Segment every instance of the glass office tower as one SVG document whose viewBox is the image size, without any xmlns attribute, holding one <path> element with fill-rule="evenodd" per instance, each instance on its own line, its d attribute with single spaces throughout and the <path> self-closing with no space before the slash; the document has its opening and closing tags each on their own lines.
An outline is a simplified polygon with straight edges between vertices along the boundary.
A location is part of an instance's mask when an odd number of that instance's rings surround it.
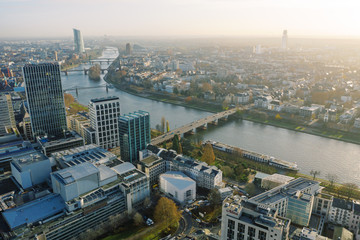
<svg viewBox="0 0 360 240">
<path fill-rule="evenodd" d="M 42 63 L 38 64 L 26 64 L 23 68 L 23 76 L 24 78 L 26 95 L 28 103 L 32 132 L 35 137 L 47 135 L 49 137 L 56 137 L 63 136 L 67 128 L 64 98 L 60 74 L 60 68 L 58 63 Z"/>
<path fill-rule="evenodd" d="M 138 161 L 139 157 L 138 152 L 146 148 L 147 144 L 149 144 L 151 140 L 150 133 L 150 116 L 148 112 L 142 111 L 141 110 L 136 112 L 124 115 L 119 117 L 119 137 L 120 143 L 121 159 L 132 163 Z"/>
<path fill-rule="evenodd" d="M 73 29 L 74 35 L 75 52 L 79 53 L 80 54 L 84 53 L 85 52 L 84 43 L 81 31 L 76 29 Z"/>
</svg>

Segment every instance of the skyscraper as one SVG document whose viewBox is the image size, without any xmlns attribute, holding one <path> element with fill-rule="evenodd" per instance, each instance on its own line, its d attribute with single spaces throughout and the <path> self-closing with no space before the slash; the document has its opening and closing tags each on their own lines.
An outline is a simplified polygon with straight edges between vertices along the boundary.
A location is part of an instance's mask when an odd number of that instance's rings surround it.
<svg viewBox="0 0 360 240">
<path fill-rule="evenodd" d="M 84 43 L 81 31 L 76 29 L 73 29 L 74 35 L 75 52 L 79 53 L 80 54 L 84 53 L 85 51 L 84 47 Z"/>
<path fill-rule="evenodd" d="M 132 53 L 132 48 L 130 43 L 127 43 L 126 46 L 126 55 L 131 55 Z"/>
<path fill-rule="evenodd" d="M 95 130 L 95 140 L 96 144 L 105 149 L 110 149 L 119 146 L 118 123 L 118 118 L 120 115 L 120 101 L 118 97 L 108 97 L 95 99 L 90 100 L 89 105 L 90 119 L 90 123 L 91 127 Z"/>
<path fill-rule="evenodd" d="M 287 31 L 288 30 L 284 30 L 283 32 L 282 41 L 282 49 L 285 50 L 287 49 L 288 40 Z"/>
<path fill-rule="evenodd" d="M 14 128 L 17 126 L 16 125 L 13 108 L 11 98 L 12 97 L 8 94 L 0 94 L 0 134 L 5 134 L 7 128 Z"/>
<path fill-rule="evenodd" d="M 124 115 L 119 118 L 119 135 L 121 156 L 122 160 L 132 162 L 137 161 L 139 158 L 138 152 L 146 148 L 147 144 L 149 144 L 151 140 L 150 133 L 150 116 L 148 112 L 142 111 L 141 110 L 136 112 Z"/>
<path fill-rule="evenodd" d="M 23 68 L 23 74 L 24 78 L 26 95 L 28 103 L 32 132 L 34 136 L 39 136 L 46 135 L 50 137 L 55 137 L 62 136 L 67 129 L 65 109 L 64 98 L 60 74 L 60 68 L 58 63 L 42 63 L 38 64 L 26 64 Z"/>
</svg>

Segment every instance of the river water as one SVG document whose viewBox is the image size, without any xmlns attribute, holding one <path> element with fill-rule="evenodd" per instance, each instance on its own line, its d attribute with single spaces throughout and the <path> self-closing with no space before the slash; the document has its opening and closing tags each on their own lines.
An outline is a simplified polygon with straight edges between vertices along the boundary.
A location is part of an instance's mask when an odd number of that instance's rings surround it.
<svg viewBox="0 0 360 240">
<path fill-rule="evenodd" d="M 256 152 L 269 155 L 284 160 L 291 162 L 296 162 L 302 173 L 308 174 L 312 169 L 321 171 L 320 177 L 325 178 L 327 173 L 336 174 L 339 178 L 341 182 L 353 182 L 360 185 L 360 145 L 349 143 L 308 134 L 252 122 L 244 120 L 238 120 L 221 123 L 217 126 L 211 126 L 206 130 L 200 131 L 195 135 L 191 137 L 194 140 L 214 140 Z M 75 91 L 71 92 L 78 100 L 82 104 L 87 105 L 90 99 L 99 97 L 110 96 L 119 96 L 121 103 L 121 113 L 123 114 L 139 110 L 144 110 L 149 112 L 151 117 L 151 127 L 153 128 L 160 123 L 162 115 L 169 121 L 171 130 L 192 121 L 212 114 L 210 113 L 138 97 L 116 89 L 109 89 L 107 93 L 105 88 L 89 89 L 79 90 L 77 97 Z M 105 80 L 94 81 L 90 80 L 83 72 L 69 72 L 68 76 L 62 76 L 63 88 L 68 89 L 76 86 L 85 87 L 91 87 L 105 84 Z M 118 55 L 111 49 L 103 51 L 103 57 L 115 57 Z M 91 65 L 86 64 L 78 67 L 78 69 L 82 69 Z M 103 62 L 102 68 L 108 67 Z"/>
</svg>

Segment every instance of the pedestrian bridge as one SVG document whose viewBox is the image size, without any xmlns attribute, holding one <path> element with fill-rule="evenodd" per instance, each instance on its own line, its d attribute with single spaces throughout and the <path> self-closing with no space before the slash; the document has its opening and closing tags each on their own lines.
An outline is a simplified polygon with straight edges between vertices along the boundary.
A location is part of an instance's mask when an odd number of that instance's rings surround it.
<svg viewBox="0 0 360 240">
<path fill-rule="evenodd" d="M 206 129 L 208 124 L 212 124 L 217 125 L 219 120 L 223 120 L 221 119 L 227 120 L 227 118 L 231 115 L 235 114 L 238 109 L 234 108 L 229 110 L 218 113 L 215 114 L 190 123 L 173 130 L 170 131 L 151 140 L 151 144 L 154 145 L 158 145 L 164 142 L 166 142 L 173 139 L 174 135 L 176 134 L 182 137 L 187 133 L 195 133 L 198 128 Z"/>
</svg>

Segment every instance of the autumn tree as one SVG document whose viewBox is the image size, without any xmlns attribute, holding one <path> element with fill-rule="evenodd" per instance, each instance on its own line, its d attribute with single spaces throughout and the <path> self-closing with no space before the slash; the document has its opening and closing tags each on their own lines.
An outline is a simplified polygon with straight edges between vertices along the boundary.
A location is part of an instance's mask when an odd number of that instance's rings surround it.
<svg viewBox="0 0 360 240">
<path fill-rule="evenodd" d="M 170 131 L 169 122 L 167 119 L 166 124 L 166 132 L 169 132 Z"/>
<path fill-rule="evenodd" d="M 206 164 L 213 165 L 215 162 L 215 156 L 214 154 L 212 145 L 209 143 L 208 143 L 204 146 L 202 158 L 201 159 L 202 161 L 208 163 Z"/>
<path fill-rule="evenodd" d="M 179 137 L 176 133 L 173 138 L 172 145 L 172 149 L 176 151 L 177 153 L 182 154 L 182 147 L 180 142 Z"/>
<path fill-rule="evenodd" d="M 134 215 L 133 220 L 135 225 L 137 226 L 141 226 L 144 222 L 142 217 L 140 213 L 136 212 Z"/>
<path fill-rule="evenodd" d="M 161 132 L 164 133 L 165 131 L 165 127 L 166 121 L 164 116 L 162 116 L 161 121 Z"/>
<path fill-rule="evenodd" d="M 316 176 L 320 175 L 320 171 L 315 170 L 311 170 L 310 173 L 313 177 L 313 180 L 315 180 Z"/>
<path fill-rule="evenodd" d="M 175 203 L 171 200 L 165 197 L 161 197 L 158 202 L 155 208 L 154 215 L 155 222 L 169 226 L 170 225 L 175 223 L 179 221 L 181 217 L 181 215 Z"/>
<path fill-rule="evenodd" d="M 233 168 L 232 168 L 229 166 L 222 166 L 221 169 L 223 173 L 223 176 L 226 177 L 230 177 L 230 178 L 234 175 L 234 171 Z"/>
<path fill-rule="evenodd" d="M 211 91 L 212 91 L 212 87 L 210 83 L 203 83 L 202 88 L 202 89 L 204 92 Z"/>
</svg>

